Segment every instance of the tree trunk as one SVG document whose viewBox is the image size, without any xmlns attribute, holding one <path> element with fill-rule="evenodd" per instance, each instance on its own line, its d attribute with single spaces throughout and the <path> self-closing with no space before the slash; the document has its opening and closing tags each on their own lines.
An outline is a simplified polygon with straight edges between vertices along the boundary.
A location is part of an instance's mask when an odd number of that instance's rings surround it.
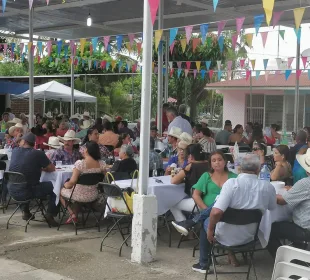
<svg viewBox="0 0 310 280">
<path fill-rule="evenodd" d="M 195 98 L 190 98 L 189 103 L 190 101 L 190 117 L 192 121 L 196 122 L 197 112 L 197 99 Z"/>
</svg>

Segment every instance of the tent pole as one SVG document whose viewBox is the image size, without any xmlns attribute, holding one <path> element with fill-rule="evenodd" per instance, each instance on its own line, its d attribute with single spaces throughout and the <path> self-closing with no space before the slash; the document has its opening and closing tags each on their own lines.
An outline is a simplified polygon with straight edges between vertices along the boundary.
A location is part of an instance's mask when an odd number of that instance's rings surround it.
<svg viewBox="0 0 310 280">
<path fill-rule="evenodd" d="M 29 126 L 31 129 L 34 125 L 34 118 L 33 120 L 34 112 L 34 61 L 33 59 L 32 44 L 31 47 L 29 51 L 28 50 L 29 58 L 29 117 L 30 115 L 29 122 Z M 29 11 L 29 42 L 33 43 L 33 9 L 32 7 Z"/>
<path fill-rule="evenodd" d="M 134 82 L 133 73 L 131 77 L 132 83 L 132 87 L 131 91 L 132 97 L 132 122 L 134 122 Z"/>
<path fill-rule="evenodd" d="M 43 116 L 45 114 L 46 110 L 46 97 L 44 92 L 44 97 L 43 110 Z"/>
<path fill-rule="evenodd" d="M 98 102 L 96 99 L 95 108 L 95 120 L 97 118 L 98 112 Z"/>
<path fill-rule="evenodd" d="M 253 112 L 252 108 L 253 104 L 253 96 L 252 91 L 253 93 L 252 84 L 252 74 L 251 72 L 250 79 L 250 121 L 253 122 Z"/>
<path fill-rule="evenodd" d="M 60 105 L 59 114 L 63 113 L 62 112 L 61 108 L 62 106 L 61 107 L 62 104 L 62 99 L 60 99 L 60 102 L 59 107 Z"/>
<path fill-rule="evenodd" d="M 74 113 L 74 57 L 72 57 L 71 62 L 71 115 L 75 114 Z"/>
<path fill-rule="evenodd" d="M 295 92 L 294 111 L 294 132 L 297 132 L 298 128 L 298 120 L 299 102 L 299 77 L 298 79 L 296 74 Z M 299 69 L 300 71 L 300 45 L 297 37 L 297 44 L 296 61 L 296 73 Z"/>
<path fill-rule="evenodd" d="M 164 102 L 166 103 L 168 99 L 168 92 L 169 76 L 169 36 L 166 36 L 166 40 L 165 57 L 166 68 L 165 77 L 165 87 Z"/>
<path fill-rule="evenodd" d="M 304 97 L 303 102 L 304 100 L 303 104 L 304 102 L 303 107 L 303 127 L 307 126 L 306 125 L 306 94 L 304 94 L 303 97 Z"/>
<path fill-rule="evenodd" d="M 140 154 L 139 175 L 138 184 L 139 194 L 135 194 L 133 204 L 135 216 L 133 216 L 132 227 L 132 248 L 131 261 L 139 263 L 148 263 L 154 261 L 156 256 L 157 236 L 157 203 L 156 196 L 152 195 L 147 195 L 149 180 L 149 158 L 150 136 L 150 123 L 152 76 L 152 52 L 153 46 L 152 42 L 153 38 L 153 29 L 149 4 L 149 0 L 144 0 L 143 23 L 143 53 L 142 70 L 141 103 L 141 122 L 140 145 Z"/>
<path fill-rule="evenodd" d="M 158 76 L 157 96 L 157 126 L 159 135 L 162 135 L 162 111 L 163 91 L 163 48 L 161 48 L 161 52 L 158 48 L 158 73 L 157 78 Z M 164 5 L 163 0 L 159 0 L 158 19 L 158 29 L 163 29 L 163 11 Z"/>
</svg>

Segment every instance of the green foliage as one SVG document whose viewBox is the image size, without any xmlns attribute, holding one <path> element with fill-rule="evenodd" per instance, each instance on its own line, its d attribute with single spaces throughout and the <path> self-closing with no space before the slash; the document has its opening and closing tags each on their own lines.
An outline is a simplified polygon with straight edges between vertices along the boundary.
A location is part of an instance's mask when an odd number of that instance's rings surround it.
<svg viewBox="0 0 310 280">
<path fill-rule="evenodd" d="M 28 75 L 28 73 L 27 69 L 23 64 L 19 64 L 12 62 L 2 62 L 4 63 L 0 63 L 0 76 L 24 76 Z"/>
</svg>

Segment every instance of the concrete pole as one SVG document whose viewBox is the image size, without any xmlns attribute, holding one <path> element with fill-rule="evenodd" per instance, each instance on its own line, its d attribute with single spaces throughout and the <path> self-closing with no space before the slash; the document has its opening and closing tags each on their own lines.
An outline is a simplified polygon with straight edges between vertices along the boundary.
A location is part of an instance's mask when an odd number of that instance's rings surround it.
<svg viewBox="0 0 310 280">
<path fill-rule="evenodd" d="M 166 66 L 165 81 L 165 89 L 164 102 L 166 103 L 168 99 L 168 92 L 169 76 L 169 50 L 170 52 L 169 43 L 169 36 L 166 36 L 166 40 L 165 57 Z"/>
<path fill-rule="evenodd" d="M 253 102 L 253 96 L 252 92 L 253 94 L 252 83 L 252 74 L 251 72 L 250 79 L 250 121 L 253 122 L 253 112 L 252 108 Z"/>
<path fill-rule="evenodd" d="M 44 93 L 44 98 L 43 111 L 43 117 L 46 111 L 46 97 Z"/>
<path fill-rule="evenodd" d="M 295 92 L 294 110 L 294 132 L 297 132 L 298 128 L 298 122 L 299 104 L 299 80 L 296 75 Z M 296 73 L 300 68 L 300 45 L 297 40 L 297 44 L 296 61 Z"/>
<path fill-rule="evenodd" d="M 34 112 L 34 61 L 33 57 L 32 46 L 31 47 L 28 51 L 29 69 L 29 116 L 29 128 L 32 128 L 34 125 L 34 118 L 33 120 Z M 33 43 L 33 9 L 32 7 L 29 11 L 29 41 Z"/>
<path fill-rule="evenodd" d="M 72 57 L 71 62 L 71 115 L 75 114 L 74 113 L 74 57 Z"/>
<path fill-rule="evenodd" d="M 143 49 L 141 98 L 141 123 L 140 146 L 140 155 L 139 174 L 138 185 L 139 193 L 134 195 L 134 199 L 133 203 L 134 213 L 132 225 L 132 248 L 131 261 L 139 263 L 148 263 L 154 260 L 156 256 L 157 236 L 157 203 L 156 196 L 152 195 L 147 195 L 149 179 L 149 160 L 150 130 L 151 93 L 152 79 L 152 52 L 153 28 L 151 20 L 150 9 L 148 0 L 144 0 L 143 23 Z"/>
<path fill-rule="evenodd" d="M 157 126 L 159 135 L 162 135 L 162 110 L 163 90 L 163 49 L 161 53 L 158 49 L 158 85 L 157 89 L 158 93 L 157 100 Z M 163 29 L 163 7 L 164 5 L 163 0 L 159 0 L 158 19 L 158 29 Z"/>
<path fill-rule="evenodd" d="M 60 106 L 59 110 L 59 114 L 63 113 L 62 112 L 62 99 L 60 99 L 60 102 L 59 106 Z"/>
</svg>

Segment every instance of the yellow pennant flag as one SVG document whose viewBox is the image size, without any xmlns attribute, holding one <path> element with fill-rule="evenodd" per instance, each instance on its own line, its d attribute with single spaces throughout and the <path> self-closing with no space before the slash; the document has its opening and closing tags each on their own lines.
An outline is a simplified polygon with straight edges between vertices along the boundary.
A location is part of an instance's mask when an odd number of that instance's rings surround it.
<svg viewBox="0 0 310 280">
<path fill-rule="evenodd" d="M 250 33 L 245 35 L 246 39 L 246 41 L 249 47 L 252 48 L 253 34 L 254 33 Z"/>
<path fill-rule="evenodd" d="M 263 0 L 263 7 L 265 12 L 266 18 L 266 22 L 269 27 L 270 23 L 273 13 L 274 4 L 275 0 Z"/>
<path fill-rule="evenodd" d="M 82 39 L 84 38 L 80 39 L 80 51 L 82 57 L 84 53 L 85 43 L 86 45 L 86 39 Z"/>
<path fill-rule="evenodd" d="M 296 29 L 300 29 L 299 28 L 301 24 L 302 19 L 305 11 L 305 8 L 296 8 L 293 10 L 294 14 Z"/>
<path fill-rule="evenodd" d="M 196 64 L 197 72 L 200 72 L 201 62 L 202 61 L 196 61 Z"/>
<path fill-rule="evenodd" d="M 256 61 L 254 58 L 253 60 L 249 60 L 251 61 L 252 69 L 253 71 L 255 68 Z"/>
<path fill-rule="evenodd" d="M 156 30 L 155 33 L 155 49 L 157 50 L 161 39 L 162 37 L 163 31 L 161 28 L 160 30 Z"/>
<path fill-rule="evenodd" d="M 28 52 L 31 52 L 32 44 L 32 42 L 28 42 Z"/>
<path fill-rule="evenodd" d="M 187 43 L 187 39 L 181 39 L 180 41 L 183 53 L 185 52 Z"/>
<path fill-rule="evenodd" d="M 114 60 L 113 59 L 111 63 L 112 69 L 113 70 L 114 70 L 116 66 L 116 61 Z"/>
<path fill-rule="evenodd" d="M 129 53 L 131 53 L 131 49 L 132 50 L 130 42 L 126 42 L 126 47 Z"/>
<path fill-rule="evenodd" d="M 68 61 L 69 63 L 70 66 L 72 63 L 72 59 L 70 57 Z"/>
</svg>

